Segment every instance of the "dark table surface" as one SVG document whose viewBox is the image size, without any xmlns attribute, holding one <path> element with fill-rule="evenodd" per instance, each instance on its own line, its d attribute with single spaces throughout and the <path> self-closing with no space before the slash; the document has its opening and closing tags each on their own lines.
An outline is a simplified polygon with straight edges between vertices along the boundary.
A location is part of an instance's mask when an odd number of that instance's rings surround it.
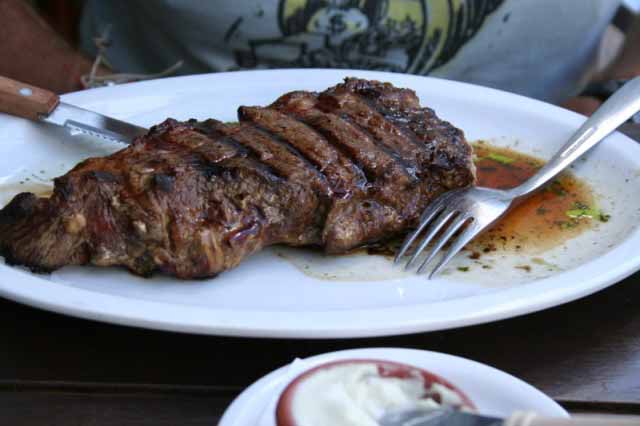
<svg viewBox="0 0 640 426">
<path fill-rule="evenodd" d="M 381 338 L 332 340 L 293 340 L 251 339 L 190 335 L 139 329 L 100 323 L 53 314 L 0 299 L 0 425 L 132 425 L 213 425 L 236 395 L 258 378 L 293 359 L 341 349 L 384 346 L 426 349 L 458 355 L 494 366 L 527 381 L 564 405 L 569 411 L 640 414 L 640 277 L 639 273 L 607 289 L 588 297 L 553 309 L 493 323 L 440 332 Z M 638 136 L 636 128 L 630 128 L 629 135 Z"/>
<path fill-rule="evenodd" d="M 497 367 L 534 385 L 571 410 L 640 414 L 640 273 L 589 297 L 553 309 L 494 323 L 438 332 L 382 338 L 331 340 L 296 340 L 252 339 L 189 335 L 139 329 L 100 323 L 52 314 L 0 299 L 0 322 L 2 328 L 0 362 L 0 424 L 35 425 L 212 425 L 239 392 L 259 377 L 295 358 L 348 348 L 389 346 L 434 350 L 466 357 Z"/>
</svg>

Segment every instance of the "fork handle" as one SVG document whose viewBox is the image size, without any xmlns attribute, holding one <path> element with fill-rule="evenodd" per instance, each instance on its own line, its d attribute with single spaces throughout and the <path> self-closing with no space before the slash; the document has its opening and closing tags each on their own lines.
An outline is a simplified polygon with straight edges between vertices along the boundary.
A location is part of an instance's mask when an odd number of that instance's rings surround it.
<svg viewBox="0 0 640 426">
<path fill-rule="evenodd" d="M 503 426 L 638 426 L 640 419 L 638 416 L 621 417 L 609 416 L 597 416 L 593 415 L 583 416 L 576 416 L 569 418 L 560 418 L 539 416 L 531 412 L 514 412 L 509 418 L 505 419 Z"/>
<path fill-rule="evenodd" d="M 517 197 L 525 196 L 539 189 L 586 152 L 606 137 L 640 110 L 640 77 L 635 77 L 612 95 L 571 137 L 560 150 L 534 175 L 522 184 L 510 190 L 510 195 Z"/>
<path fill-rule="evenodd" d="M 0 76 L 0 111 L 12 115 L 33 120 L 38 120 L 40 116 L 47 116 L 59 104 L 59 97 L 55 93 L 8 78 Z"/>
</svg>

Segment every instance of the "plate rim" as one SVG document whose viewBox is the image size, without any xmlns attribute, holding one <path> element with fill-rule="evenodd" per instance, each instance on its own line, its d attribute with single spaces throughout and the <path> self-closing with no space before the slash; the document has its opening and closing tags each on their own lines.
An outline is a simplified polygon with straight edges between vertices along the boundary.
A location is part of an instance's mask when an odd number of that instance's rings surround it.
<svg viewBox="0 0 640 426">
<path fill-rule="evenodd" d="M 440 305 L 457 306 L 457 302 L 466 303 L 456 299 L 439 302 L 389 308 L 375 308 L 341 311 L 311 311 L 307 313 L 339 319 L 347 311 L 351 317 L 364 313 L 405 313 L 402 319 L 395 318 L 393 323 L 374 326 L 351 321 L 339 326 L 324 327 L 310 326 L 312 322 L 324 324 L 322 320 L 307 321 L 306 327 L 300 328 L 300 322 L 292 329 L 286 321 L 292 314 L 299 318 L 299 312 L 267 311 L 250 310 L 251 314 L 261 317 L 275 317 L 275 321 L 265 323 L 259 319 L 250 320 L 253 325 L 237 321 L 233 325 L 225 315 L 237 311 L 178 305 L 164 302 L 135 299 L 66 286 L 64 299 L 49 288 L 38 286 L 43 280 L 33 280 L 31 273 L 0 265 L 0 276 L 10 276 L 10 280 L 0 279 L 0 295 L 18 302 L 59 313 L 87 319 L 138 327 L 199 334 L 275 338 L 341 338 L 387 336 L 440 330 L 484 323 L 531 313 L 562 304 L 584 297 L 622 280 L 640 268 L 640 254 L 634 254 L 633 241 L 640 241 L 640 229 L 636 229 L 620 244 L 601 257 L 582 265 L 580 273 L 575 269 L 556 274 L 551 277 L 500 291 L 503 301 L 488 307 L 482 304 L 488 299 L 496 300 L 496 293 L 472 296 L 482 309 L 452 318 L 420 320 L 418 315 L 426 308 L 432 309 Z M 286 69 L 282 70 L 257 70 L 175 77 L 72 93 L 62 96 L 62 100 L 83 106 L 101 98 L 119 99 L 142 97 L 146 92 L 185 81 L 206 81 L 217 80 L 242 81 L 258 74 L 316 74 L 339 81 L 343 75 L 356 75 L 388 81 L 401 80 L 418 84 L 463 88 L 468 91 L 486 93 L 508 101 L 514 99 L 564 123 L 569 120 L 579 124 L 585 117 L 544 102 L 499 90 L 439 78 L 371 71 L 320 69 Z M 525 303 L 504 299 L 510 293 L 531 285 L 549 290 L 554 296 L 528 298 Z M 640 147 L 635 141 L 617 132 L 612 138 L 616 144 L 610 149 L 628 151 L 629 155 L 640 157 Z M 567 277 L 582 281 L 581 287 L 554 289 L 551 284 Z M 604 271 L 593 268 L 613 256 L 626 260 Z M 0 127 L 4 118 L 0 115 Z"/>
</svg>

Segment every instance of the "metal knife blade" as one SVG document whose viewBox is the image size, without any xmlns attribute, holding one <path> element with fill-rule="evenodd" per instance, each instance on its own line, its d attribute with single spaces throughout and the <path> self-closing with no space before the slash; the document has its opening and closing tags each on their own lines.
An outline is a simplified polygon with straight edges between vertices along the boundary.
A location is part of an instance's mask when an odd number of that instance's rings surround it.
<svg viewBox="0 0 640 426">
<path fill-rule="evenodd" d="M 41 116 L 39 120 L 64 127 L 73 135 L 77 133 L 83 133 L 109 140 L 129 144 L 137 137 L 146 134 L 148 130 L 144 128 L 122 121 L 91 111 L 61 102 L 49 115 Z"/>
<path fill-rule="evenodd" d="M 447 409 L 433 410 L 416 409 L 387 413 L 379 422 L 381 426 L 502 426 L 504 421 L 503 419 L 454 410 Z"/>
</svg>

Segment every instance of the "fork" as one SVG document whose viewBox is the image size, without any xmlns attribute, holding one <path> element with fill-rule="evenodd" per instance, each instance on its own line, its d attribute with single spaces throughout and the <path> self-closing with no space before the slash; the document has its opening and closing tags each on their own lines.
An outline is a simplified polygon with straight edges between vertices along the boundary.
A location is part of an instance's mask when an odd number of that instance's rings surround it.
<svg viewBox="0 0 640 426">
<path fill-rule="evenodd" d="M 442 258 L 429 274 L 429 280 L 444 268 L 449 261 L 470 241 L 508 212 L 513 206 L 540 189 L 581 156 L 625 122 L 640 110 L 640 77 L 636 77 L 616 92 L 573 134 L 565 144 L 539 171 L 519 186 L 506 190 L 502 190 L 473 186 L 449 191 L 436 198 L 421 215 L 418 227 L 406 237 L 393 262 L 397 265 L 425 230 L 425 236 L 417 242 L 417 247 L 404 269 L 410 269 L 436 236 L 440 234 L 416 272 L 421 273 L 451 239 L 451 244 Z M 462 232 L 453 240 L 454 235 L 460 231 Z"/>
</svg>

